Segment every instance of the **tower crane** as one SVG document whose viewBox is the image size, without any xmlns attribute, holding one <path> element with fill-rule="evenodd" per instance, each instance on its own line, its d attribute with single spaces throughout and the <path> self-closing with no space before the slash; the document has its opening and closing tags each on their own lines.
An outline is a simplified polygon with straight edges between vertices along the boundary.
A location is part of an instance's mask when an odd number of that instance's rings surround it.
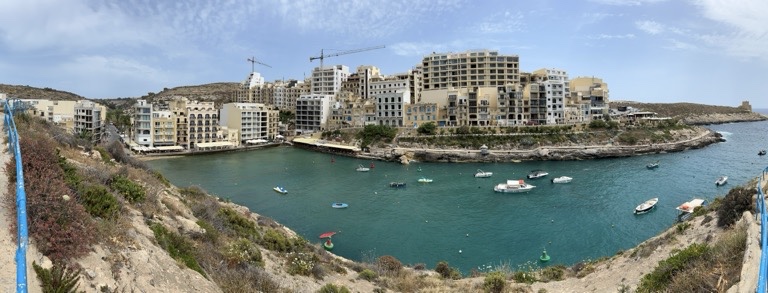
<svg viewBox="0 0 768 293">
<path fill-rule="evenodd" d="M 372 50 L 378 49 L 385 48 L 384 44 L 383 45 L 365 48 L 351 50 L 339 52 L 331 54 L 324 54 L 324 49 L 321 49 L 321 53 L 320 56 L 315 57 L 311 57 L 309 58 L 310 62 L 316 59 L 320 59 L 320 67 L 322 70 L 323 66 L 323 62 L 324 58 L 337 56 L 355 53 Z"/>
<path fill-rule="evenodd" d="M 255 70 L 255 64 L 257 63 L 264 66 L 272 68 L 270 65 L 263 63 L 255 59 L 255 57 L 252 57 L 246 60 L 252 63 L 252 72 L 256 71 Z"/>
</svg>

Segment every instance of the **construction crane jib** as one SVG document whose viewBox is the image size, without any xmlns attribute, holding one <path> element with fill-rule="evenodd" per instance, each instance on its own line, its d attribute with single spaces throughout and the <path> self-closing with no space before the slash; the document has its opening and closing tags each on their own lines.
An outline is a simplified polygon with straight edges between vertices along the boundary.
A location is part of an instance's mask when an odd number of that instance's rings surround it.
<svg viewBox="0 0 768 293">
<path fill-rule="evenodd" d="M 252 66 L 252 72 L 256 71 L 255 70 L 255 64 L 259 64 L 267 67 L 272 68 L 270 65 L 263 63 L 255 59 L 255 57 L 250 57 L 252 58 L 248 58 L 247 61 L 251 62 Z"/>
<path fill-rule="evenodd" d="M 379 46 L 371 47 L 351 50 L 339 52 L 331 54 L 324 54 L 324 49 L 321 49 L 321 53 L 320 56 L 315 57 L 311 57 L 309 58 L 310 62 L 316 59 L 320 59 L 320 67 L 322 70 L 323 66 L 323 62 L 324 58 L 337 56 L 355 53 L 372 50 L 385 48 L 384 44 Z"/>
</svg>

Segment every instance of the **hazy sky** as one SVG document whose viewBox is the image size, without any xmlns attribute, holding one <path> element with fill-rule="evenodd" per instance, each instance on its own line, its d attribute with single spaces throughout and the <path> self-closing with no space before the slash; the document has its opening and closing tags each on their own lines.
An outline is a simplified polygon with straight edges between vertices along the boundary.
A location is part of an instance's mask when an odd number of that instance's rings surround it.
<svg viewBox="0 0 768 293">
<path fill-rule="evenodd" d="M 509 0 L 490 1 L 440 0 L 313 1 L 305 0 L 208 0 L 202 1 L 138 0 L 2 0 L 0 4 L 0 83 L 46 87 L 73 92 L 89 98 L 135 97 L 173 87 L 218 82 L 242 82 L 251 70 L 250 56 L 272 67 L 256 65 L 256 69 L 269 81 L 286 78 L 301 79 L 320 63 L 308 60 L 324 49 L 326 54 L 381 45 L 387 48 L 327 58 L 325 64 L 345 64 L 353 70 L 360 65 L 376 65 L 386 74 L 404 72 L 420 63 L 423 56 L 429 53 L 461 52 L 472 49 L 493 49 L 503 54 L 520 55 L 520 70 L 528 72 L 545 67 L 564 69 L 572 76 L 599 76 L 609 84 L 611 100 L 633 100 L 647 102 L 690 102 L 734 106 L 747 99 L 754 107 L 768 108 L 768 99 L 764 90 L 768 75 L 768 0 L 591 0 L 587 1 Z"/>
</svg>

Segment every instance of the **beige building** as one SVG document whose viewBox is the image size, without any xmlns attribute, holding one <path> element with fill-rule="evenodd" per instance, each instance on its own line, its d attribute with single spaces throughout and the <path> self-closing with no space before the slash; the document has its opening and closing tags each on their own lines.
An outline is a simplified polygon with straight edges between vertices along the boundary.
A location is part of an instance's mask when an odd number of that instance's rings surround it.
<svg viewBox="0 0 768 293">
<path fill-rule="evenodd" d="M 490 86 L 494 87 L 504 85 L 508 83 L 518 83 L 520 79 L 519 72 L 519 57 L 515 55 L 500 55 L 497 51 L 487 50 L 479 50 L 460 53 L 444 53 L 440 54 L 434 53 L 423 58 L 421 66 L 423 87 L 423 91 L 457 88 L 482 87 Z"/>
<path fill-rule="evenodd" d="M 152 113 L 152 119 L 151 123 L 152 127 L 151 131 L 152 135 L 152 147 L 165 146 L 175 146 L 177 141 L 176 118 L 171 110 L 154 110 Z"/>
<path fill-rule="evenodd" d="M 578 77 L 570 80 L 570 88 L 572 103 L 587 104 L 589 106 L 585 114 L 587 123 L 594 119 L 603 119 L 603 116 L 609 113 L 609 92 L 607 84 L 602 79 L 593 77 Z"/>
<path fill-rule="evenodd" d="M 416 128 L 424 124 L 431 122 L 438 126 L 438 108 L 437 104 L 433 103 L 418 103 L 414 104 L 405 104 L 404 121 L 404 126 Z"/>
<path fill-rule="evenodd" d="M 264 104 L 254 103 L 227 103 L 222 106 L 221 113 L 221 126 L 233 131 L 226 136 L 231 138 L 234 134 L 238 136 L 237 140 L 240 144 L 247 143 L 257 143 L 262 141 L 273 140 L 278 133 L 278 127 L 279 111 L 275 109 L 270 108 Z"/>
<path fill-rule="evenodd" d="M 265 97 L 262 91 L 265 83 L 263 78 L 259 72 L 253 71 L 248 76 L 241 84 L 240 88 L 237 94 L 236 101 L 244 103 L 253 103 L 265 100 Z"/>
<path fill-rule="evenodd" d="M 29 110 L 33 116 L 37 116 L 55 124 L 63 126 L 67 129 L 73 129 L 74 125 L 74 107 L 79 101 L 49 100 L 27 99 L 22 99 L 21 101 L 32 107 Z M 106 113 L 103 113 L 102 120 L 106 119 Z"/>
<path fill-rule="evenodd" d="M 188 148 L 191 149 L 196 148 L 196 144 L 218 142 L 219 123 L 218 110 L 214 107 L 214 102 L 194 101 L 187 101 L 185 105 L 186 113 L 188 120 Z"/>
</svg>

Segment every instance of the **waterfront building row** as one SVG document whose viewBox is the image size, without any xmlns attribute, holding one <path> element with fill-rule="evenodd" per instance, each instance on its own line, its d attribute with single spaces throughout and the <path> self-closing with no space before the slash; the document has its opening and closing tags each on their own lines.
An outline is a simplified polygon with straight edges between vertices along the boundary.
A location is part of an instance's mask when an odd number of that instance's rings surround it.
<svg viewBox="0 0 768 293">
<path fill-rule="evenodd" d="M 397 127 L 414 127 L 431 121 L 440 126 L 482 126 L 549 125 L 588 123 L 594 119 L 601 119 L 608 113 L 609 91 L 606 83 L 599 78 L 579 77 L 571 80 L 564 69 L 546 68 L 527 73 L 519 70 L 520 58 L 516 55 L 505 55 L 493 50 L 475 50 L 461 53 L 435 53 L 425 56 L 420 64 L 401 74 L 383 75 L 377 67 L 369 65 L 360 66 L 352 74 L 345 65 L 315 67 L 311 78 L 302 81 L 263 83 L 258 73 L 252 72 L 242 84 L 242 89 L 238 95 L 238 101 L 258 102 L 296 113 L 295 133 L 299 134 L 316 132 L 346 127 L 362 127 L 366 125 L 387 125 Z"/>
</svg>

